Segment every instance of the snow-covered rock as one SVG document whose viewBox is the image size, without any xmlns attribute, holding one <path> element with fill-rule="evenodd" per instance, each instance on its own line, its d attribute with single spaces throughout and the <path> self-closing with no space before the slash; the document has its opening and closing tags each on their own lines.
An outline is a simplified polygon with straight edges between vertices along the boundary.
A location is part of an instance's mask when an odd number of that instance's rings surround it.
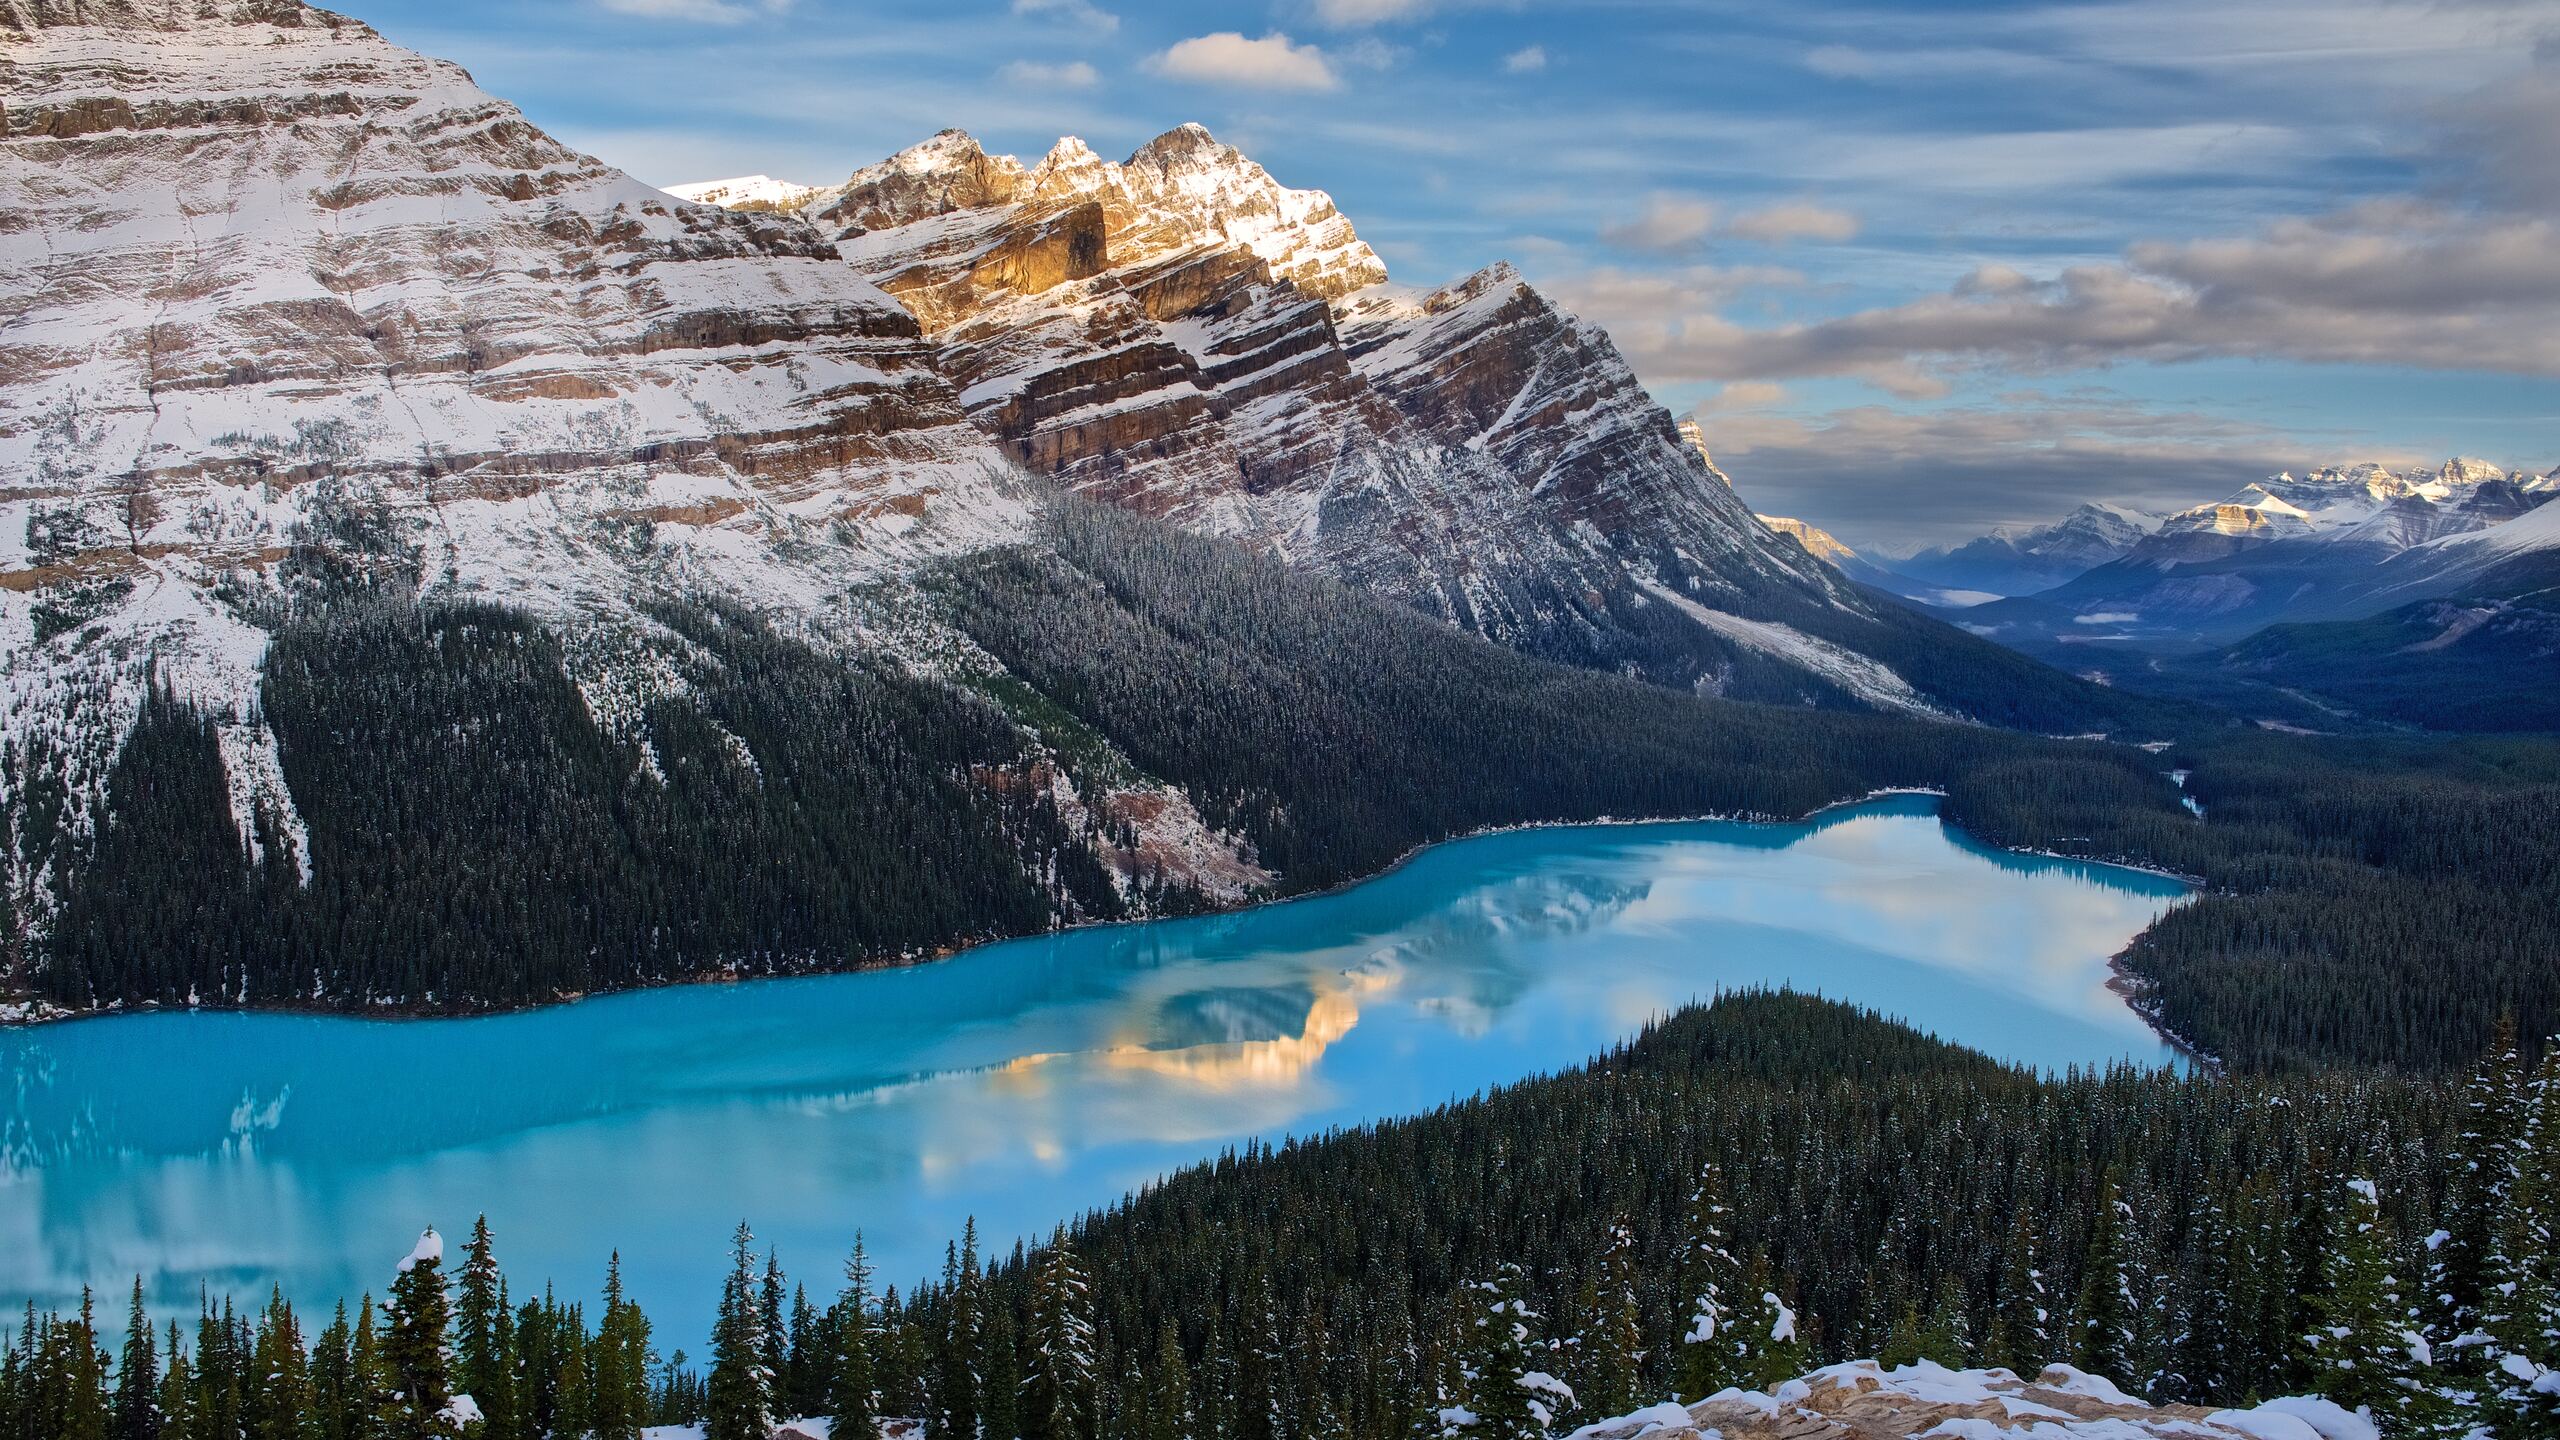
<svg viewBox="0 0 2560 1440">
<path fill-rule="evenodd" d="M 2369 1422 L 2324 1400 L 2295 1396 L 2247 1410 L 2216 1410 L 2184 1405 L 2152 1405 L 2127 1395 L 2105 1378 L 2057 1364 L 2030 1380 L 2004 1369 L 1951 1370 L 1927 1361 L 1890 1369 L 1868 1360 L 1829 1366 L 1765 1392 L 1729 1390 L 1691 1405 L 1658 1404 L 1574 1431 L 1571 1440 L 1689 1440 L 1715 1436 L 1725 1440 L 2025 1440 L 2377 1440 Z"/>
<path fill-rule="evenodd" d="M 1696 439 L 1654 403 L 1604 334 L 1557 309 L 1505 264 L 1430 293 L 1389 285 L 1383 265 L 1323 191 L 1292 189 L 1197 125 L 1182 125 L 1113 163 L 1070 136 L 1030 166 L 950 130 L 810 195 L 798 209 L 833 237 L 845 261 L 907 307 L 932 339 L 969 415 L 1015 459 L 1084 493 L 1251 544 L 1495 637 L 1554 651 L 1641 626 L 1642 582 L 1664 582 L 1712 609 L 1753 613 L 1755 600 L 1862 611 L 1868 602 L 1753 520 Z"/>
</svg>

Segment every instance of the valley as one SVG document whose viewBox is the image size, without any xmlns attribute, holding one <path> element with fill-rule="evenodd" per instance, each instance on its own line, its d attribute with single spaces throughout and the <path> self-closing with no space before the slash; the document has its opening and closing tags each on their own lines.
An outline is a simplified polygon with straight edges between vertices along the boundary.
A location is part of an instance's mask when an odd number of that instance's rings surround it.
<svg viewBox="0 0 2560 1440">
<path fill-rule="evenodd" d="M 2352 69 L 2425 29 L 2194 26 L 2136 65 L 2103 38 L 2151 17 L 2070 10 L 1844 17 L 1942 43 L 1856 49 L 1840 14 L 1333 0 L 1188 6 L 1036 0 L 895 16 L 785 0 L 442 1 L 359 18 L 288 0 L 0 0 L 0 1440 L 2542 1440 L 2560 1427 L 2560 473 L 2462 458 L 2265 471 L 2272 446 L 2384 455 L 2449 414 L 2520 450 L 2545 418 L 2548 222 L 2500 220 L 2476 176 L 2190 244 L 2111 230 L 2174 209 L 2176 164 L 2220 166 L 2189 219 L 2346 187 L 2294 153 L 2318 127 L 2174 118 L 2187 51 L 2251 56 L 2251 101 L 2317 110 L 2286 56 Z M 2401 166 L 2502 151 L 2404 117 L 2506 112 L 2380 92 L 2355 123 Z M 2501 10 L 2494 54 L 2547 63 L 2560 38 Z M 1541 98 L 1599 85 L 1606 105 L 1562 127 Z M 1952 74 L 1963 101 L 1930 117 L 1899 100 Z"/>
</svg>

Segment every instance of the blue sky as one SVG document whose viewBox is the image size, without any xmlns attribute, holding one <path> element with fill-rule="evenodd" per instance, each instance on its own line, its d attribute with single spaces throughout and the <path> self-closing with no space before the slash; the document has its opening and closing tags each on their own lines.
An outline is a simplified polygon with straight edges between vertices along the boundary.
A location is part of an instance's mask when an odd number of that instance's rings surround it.
<svg viewBox="0 0 2560 1440">
<path fill-rule="evenodd" d="M 456 60 L 559 136 L 658 184 L 760 172 L 824 183 L 949 125 L 1031 159 L 1064 133 L 1118 155 L 1186 119 L 1202 122 L 1292 184 L 1329 189 L 1401 282 L 1439 284 L 1501 258 L 1613 334 L 1660 399 L 1706 423 L 1711 445 L 1752 502 L 1885 550 L 2059 513 L 2085 497 L 2167 506 L 2211 498 L 2268 469 L 2371 458 L 2416 463 L 2460 452 L 2542 471 L 2560 463 L 2560 11 L 2551 0 L 2116 0 L 1975 5 L 1469 0 L 965 0 L 893 5 L 794 0 L 346 0 L 394 40 Z"/>
</svg>

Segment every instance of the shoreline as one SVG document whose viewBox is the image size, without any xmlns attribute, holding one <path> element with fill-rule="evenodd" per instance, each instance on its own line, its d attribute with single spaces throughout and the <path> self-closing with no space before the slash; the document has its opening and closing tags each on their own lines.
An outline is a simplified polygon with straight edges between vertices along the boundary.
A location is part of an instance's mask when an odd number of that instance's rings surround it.
<svg viewBox="0 0 2560 1440">
<path fill-rule="evenodd" d="M 982 938 L 906 957 L 874 957 L 847 964 L 756 972 L 710 971 L 647 983 L 559 995 L 551 999 L 462 1010 L 410 1005 L 371 1007 L 293 1002 L 175 1006 L 151 1002 L 70 1010 L 40 1000 L 0 1002 L 0 1032 L 163 1015 L 264 1014 L 383 1023 L 426 1023 L 496 1019 L 616 996 L 684 988 L 851 975 L 929 965 L 993 945 L 1083 930 L 1222 917 L 1338 895 L 1397 874 L 1432 850 L 1474 840 L 1531 831 L 1653 827 L 1691 824 L 1806 825 L 1832 813 L 1899 796 L 1928 796 L 1944 801 L 1948 791 L 1934 786 L 1896 786 L 1835 800 L 1793 817 L 1747 812 L 1707 812 L 1679 815 L 1524 821 L 1486 826 L 1414 844 L 1376 870 L 1327 885 L 1184 914 L 1081 921 L 1044 930 Z M 2201 891 L 2202 881 L 2150 866 L 1996 843 L 1945 820 L 1942 806 L 1935 812 L 1941 824 L 1975 842 L 2011 853 L 2141 872 Z M 2166 1029 L 2120 982 L 2131 983 L 2120 967 L 2122 952 L 2108 958 L 2109 985 L 2165 1044 L 2198 1064 L 2219 1065 L 2214 1059 Z M 21 1007 L 36 1007 L 31 1015 L 7 1013 Z"/>
</svg>

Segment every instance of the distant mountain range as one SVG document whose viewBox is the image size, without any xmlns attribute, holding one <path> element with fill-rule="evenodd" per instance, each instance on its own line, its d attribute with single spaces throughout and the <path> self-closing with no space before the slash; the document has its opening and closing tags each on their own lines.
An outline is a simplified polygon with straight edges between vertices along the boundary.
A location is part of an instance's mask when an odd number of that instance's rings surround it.
<svg viewBox="0 0 2560 1440">
<path fill-rule="evenodd" d="M 1971 631 L 2095 679 L 2202 700 L 2308 728 L 2370 721 L 2465 729 L 2534 729 L 2551 724 L 2560 695 L 2560 637 L 2547 595 L 2560 576 L 2560 470 L 2541 475 L 2459 457 L 2433 469 L 2401 470 L 2370 464 L 2272 476 L 2226 498 L 2166 514 L 2088 503 L 2054 524 L 2006 527 L 1961 545 L 1927 550 L 1888 564 L 1870 561 L 1803 521 L 1766 519 L 1849 578 L 1929 608 Z"/>
</svg>

